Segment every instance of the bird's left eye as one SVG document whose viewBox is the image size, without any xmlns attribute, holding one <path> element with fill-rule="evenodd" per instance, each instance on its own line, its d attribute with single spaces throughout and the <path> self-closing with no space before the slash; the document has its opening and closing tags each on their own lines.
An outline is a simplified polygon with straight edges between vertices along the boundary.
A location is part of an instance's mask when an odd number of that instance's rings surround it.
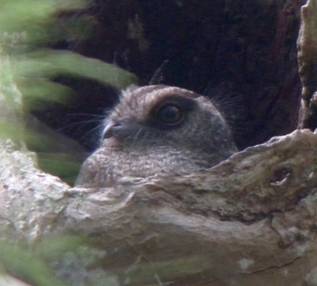
<svg viewBox="0 0 317 286">
<path fill-rule="evenodd" d="M 183 113 L 180 107 L 177 106 L 173 104 L 169 104 L 163 106 L 157 111 L 156 116 L 159 121 L 165 124 L 172 125 L 176 125 L 182 121 L 183 117 Z"/>
</svg>

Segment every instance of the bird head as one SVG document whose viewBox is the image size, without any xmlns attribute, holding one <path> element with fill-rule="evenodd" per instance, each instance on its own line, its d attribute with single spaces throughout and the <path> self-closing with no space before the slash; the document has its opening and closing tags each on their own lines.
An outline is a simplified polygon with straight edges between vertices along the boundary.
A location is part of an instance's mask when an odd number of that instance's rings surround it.
<svg viewBox="0 0 317 286">
<path fill-rule="evenodd" d="M 126 150 L 137 149 L 139 150 L 160 147 L 170 147 L 182 150 L 199 150 L 202 152 L 218 152 L 233 153 L 236 149 L 230 130 L 223 116 L 216 108 L 209 99 L 193 92 L 182 88 L 159 85 L 153 85 L 151 86 L 141 87 L 129 89 L 123 92 L 117 105 L 105 120 L 102 135 L 103 145 L 116 146 Z"/>
</svg>

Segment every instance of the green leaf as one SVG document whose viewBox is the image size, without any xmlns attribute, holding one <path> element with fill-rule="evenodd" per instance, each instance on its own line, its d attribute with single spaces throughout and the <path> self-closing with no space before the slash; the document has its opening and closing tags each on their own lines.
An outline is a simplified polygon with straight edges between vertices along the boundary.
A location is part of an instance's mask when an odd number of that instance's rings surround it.
<svg viewBox="0 0 317 286">
<path fill-rule="evenodd" d="M 76 77 L 82 77 L 97 81 L 103 84 L 108 84 L 118 88 L 123 88 L 137 81 L 137 79 L 135 75 L 111 64 L 106 63 L 100 60 L 83 56 L 73 52 L 65 51 L 43 50 L 17 57 L 15 58 L 14 67 L 15 67 L 14 74 L 17 80 L 35 77 L 55 77 L 58 75 L 66 75 Z"/>
</svg>

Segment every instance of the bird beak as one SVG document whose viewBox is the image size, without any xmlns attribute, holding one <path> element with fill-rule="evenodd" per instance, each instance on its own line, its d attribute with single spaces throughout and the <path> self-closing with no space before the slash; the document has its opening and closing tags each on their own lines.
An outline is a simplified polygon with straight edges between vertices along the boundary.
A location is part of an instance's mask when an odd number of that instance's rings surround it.
<svg viewBox="0 0 317 286">
<path fill-rule="evenodd" d="M 106 125 L 104 129 L 102 134 L 104 139 L 107 139 L 113 137 L 120 139 L 123 139 L 128 137 L 133 136 L 137 133 L 140 128 L 139 124 L 129 122 L 127 121 L 123 121 L 121 122 L 112 122 Z"/>
</svg>

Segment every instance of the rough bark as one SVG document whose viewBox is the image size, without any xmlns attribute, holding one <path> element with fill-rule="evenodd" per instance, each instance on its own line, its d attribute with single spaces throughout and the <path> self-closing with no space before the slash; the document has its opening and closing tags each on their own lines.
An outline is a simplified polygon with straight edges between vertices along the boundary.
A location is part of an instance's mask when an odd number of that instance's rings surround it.
<svg viewBox="0 0 317 286">
<path fill-rule="evenodd" d="M 154 285 L 168 281 L 178 285 L 316 285 L 303 282 L 313 278 L 317 261 L 316 234 L 316 194 L 317 136 L 304 129 L 283 137 L 277 137 L 264 144 L 249 148 L 208 171 L 183 177 L 163 179 L 157 178 L 148 179 L 122 178 L 121 184 L 108 189 L 84 189 L 72 188 L 57 178 L 44 173 L 37 169 L 33 154 L 16 150 L 12 143 L 1 144 L 0 173 L 1 189 L 0 198 L 1 237 L 6 239 L 28 241 L 34 247 L 43 240 L 70 234 L 88 237 L 84 258 L 79 248 L 49 260 L 57 274 L 71 281 L 72 285 L 91 285 L 99 279 L 112 279 L 114 285 L 125 285 L 123 281 L 129 281 L 128 285 Z"/>
<path fill-rule="evenodd" d="M 299 71 L 302 83 L 302 99 L 299 122 L 299 127 L 309 128 L 313 130 L 317 127 L 317 82 L 316 78 L 317 74 L 317 1 L 311 0 L 301 8 L 302 23 L 298 39 L 298 59 Z"/>
</svg>

